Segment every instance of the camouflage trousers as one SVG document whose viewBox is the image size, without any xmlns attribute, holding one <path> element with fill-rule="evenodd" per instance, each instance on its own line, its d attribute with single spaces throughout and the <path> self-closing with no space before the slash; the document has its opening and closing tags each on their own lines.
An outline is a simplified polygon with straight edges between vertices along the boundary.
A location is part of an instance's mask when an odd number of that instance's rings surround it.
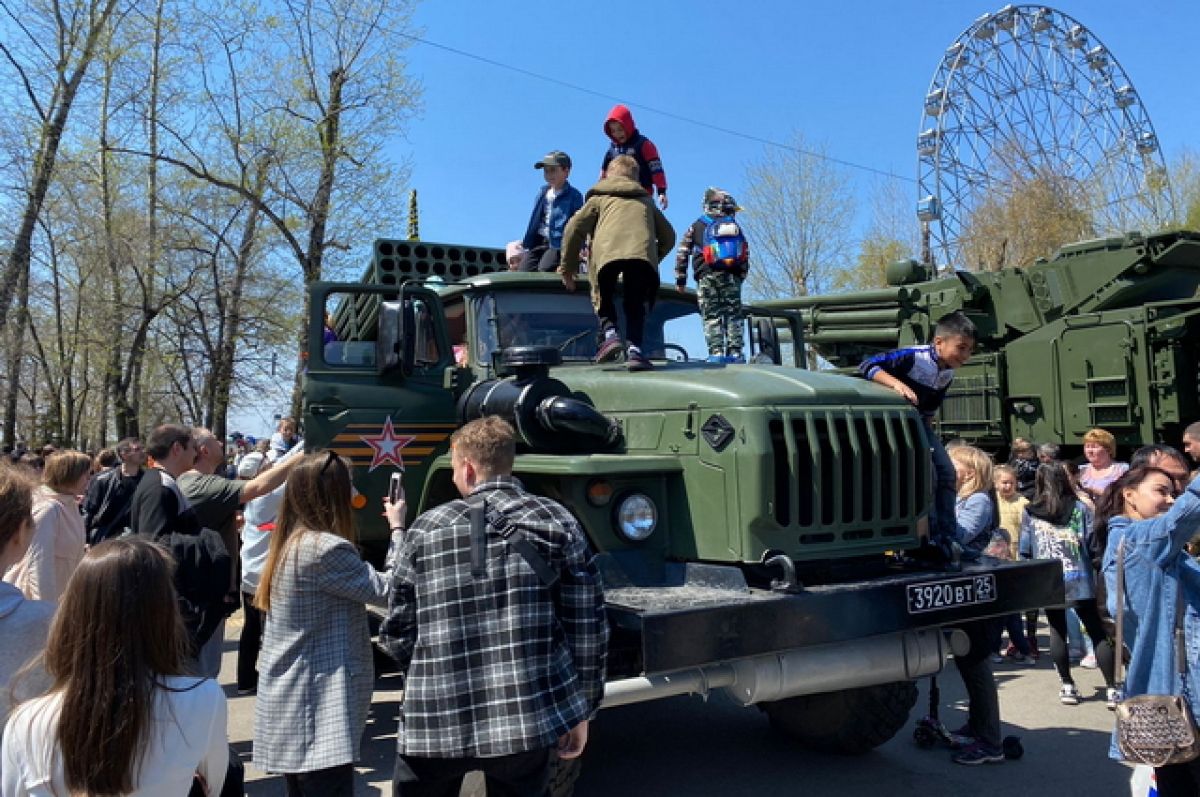
<svg viewBox="0 0 1200 797">
<path fill-rule="evenodd" d="M 744 317 L 741 298 L 742 279 L 729 272 L 709 272 L 697 280 L 697 290 L 699 307 L 703 323 L 705 341 L 710 355 L 739 355 L 743 347 L 743 327 Z"/>
</svg>

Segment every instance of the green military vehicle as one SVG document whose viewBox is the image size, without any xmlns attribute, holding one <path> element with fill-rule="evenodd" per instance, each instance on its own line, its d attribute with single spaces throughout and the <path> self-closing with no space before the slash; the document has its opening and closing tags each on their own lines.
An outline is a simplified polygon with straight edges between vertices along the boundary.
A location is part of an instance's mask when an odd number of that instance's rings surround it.
<svg viewBox="0 0 1200 797">
<path fill-rule="evenodd" d="M 381 558 L 388 537 L 378 510 L 391 473 L 402 467 L 413 514 L 455 498 L 447 438 L 462 422 L 491 413 L 511 419 L 521 438 L 515 472 L 530 490 L 556 498 L 576 515 L 599 556 L 612 632 L 605 706 L 724 688 L 743 704 L 761 706 L 776 726 L 814 748 L 851 753 L 881 745 L 902 727 L 916 698 L 914 679 L 938 672 L 957 636 L 944 630 L 960 622 L 1063 602 L 1058 563 L 984 561 L 951 573 L 908 556 L 926 537 L 931 492 L 929 442 L 916 411 L 890 392 L 862 379 L 805 370 L 788 335 L 799 335 L 800 313 L 756 308 L 750 320 L 752 365 L 715 365 L 697 360 L 683 342 L 699 339 L 700 321 L 694 296 L 662 289 L 647 321 L 645 349 L 657 361 L 653 372 L 629 373 L 620 364 L 594 365 L 596 323 L 586 287 L 567 295 L 555 275 L 509 273 L 499 250 L 381 239 L 363 282 L 314 284 L 303 415 L 309 447 L 333 447 L 356 462 L 355 486 L 366 498 L 358 522 L 369 557 Z"/>
<path fill-rule="evenodd" d="M 856 293 L 788 299 L 767 303 L 769 308 L 801 312 L 805 342 L 836 368 L 853 369 L 868 355 L 901 346 L 930 342 L 936 318 L 959 309 L 974 321 L 980 334 L 973 361 L 959 371 L 941 410 L 939 430 L 945 438 L 961 438 L 990 449 L 1004 448 L 1013 437 L 1077 446 L 1086 430 L 1103 426 L 1127 449 L 1151 442 L 1180 443 L 1183 428 L 1200 417 L 1200 234 L 1185 230 L 1084 241 L 1061 248 L 1052 259 L 1041 259 L 1026 268 L 956 273 L 933 280 L 927 268 L 911 260 L 892 264 L 888 271 L 889 288 Z"/>
</svg>

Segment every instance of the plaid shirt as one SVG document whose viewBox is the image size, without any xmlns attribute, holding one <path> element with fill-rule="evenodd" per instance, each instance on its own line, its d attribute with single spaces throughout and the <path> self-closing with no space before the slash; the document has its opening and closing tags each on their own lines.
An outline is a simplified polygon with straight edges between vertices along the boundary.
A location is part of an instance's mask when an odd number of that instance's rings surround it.
<svg viewBox="0 0 1200 797">
<path fill-rule="evenodd" d="M 389 615 L 380 630 L 379 639 L 405 673 L 405 696 L 400 712 L 398 747 L 401 754 L 442 758 L 493 757 L 552 747 L 565 732 L 596 713 L 603 692 L 607 635 L 600 578 L 590 558 L 585 536 L 571 514 L 555 501 L 528 493 L 516 478 L 498 477 L 476 486 L 469 499 L 476 504 L 482 499 L 520 529 L 560 578 L 555 588 L 547 589 L 524 559 L 492 528 L 487 529 L 487 576 L 477 581 L 471 574 L 469 502 L 459 499 L 424 513 L 405 534 L 397 558 Z"/>
</svg>

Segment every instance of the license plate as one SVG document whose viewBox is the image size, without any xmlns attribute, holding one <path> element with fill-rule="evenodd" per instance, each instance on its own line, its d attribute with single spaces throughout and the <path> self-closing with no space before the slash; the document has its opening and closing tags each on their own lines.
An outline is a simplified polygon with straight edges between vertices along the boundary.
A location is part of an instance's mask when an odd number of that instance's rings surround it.
<svg viewBox="0 0 1200 797">
<path fill-rule="evenodd" d="M 995 576 L 991 573 L 916 584 L 907 585 L 907 606 L 909 614 L 914 614 L 991 602 L 996 600 Z"/>
</svg>

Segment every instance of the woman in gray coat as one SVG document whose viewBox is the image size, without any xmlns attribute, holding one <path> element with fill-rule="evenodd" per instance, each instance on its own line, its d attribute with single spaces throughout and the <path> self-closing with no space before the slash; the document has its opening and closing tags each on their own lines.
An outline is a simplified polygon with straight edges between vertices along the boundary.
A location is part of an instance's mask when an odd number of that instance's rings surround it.
<svg viewBox="0 0 1200 797">
<path fill-rule="evenodd" d="M 357 759 L 373 690 L 374 671 L 365 604 L 387 606 L 391 578 L 362 560 L 354 546 L 355 532 L 351 509 L 351 465 L 332 451 L 309 455 L 290 473 L 256 597 L 256 603 L 266 614 L 255 715 L 253 757 L 255 766 L 265 771 L 284 774 L 288 795 L 353 796 L 353 764 Z M 390 519 L 404 517 L 403 501 L 386 507 Z M 395 536 L 402 531 L 399 520 L 392 521 Z"/>
</svg>

